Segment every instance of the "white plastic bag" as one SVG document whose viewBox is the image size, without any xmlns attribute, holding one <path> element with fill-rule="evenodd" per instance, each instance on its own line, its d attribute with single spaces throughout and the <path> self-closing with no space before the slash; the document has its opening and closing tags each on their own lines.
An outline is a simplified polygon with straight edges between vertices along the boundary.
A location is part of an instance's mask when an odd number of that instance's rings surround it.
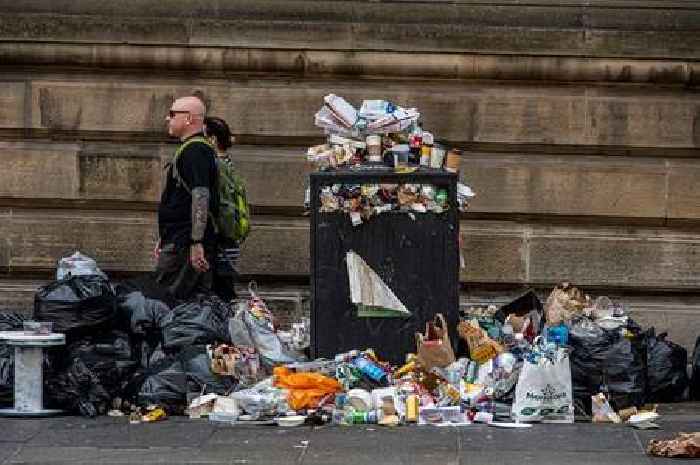
<svg viewBox="0 0 700 465">
<path fill-rule="evenodd" d="M 542 356 L 536 364 L 526 359 L 521 370 L 515 392 L 515 398 L 512 410 L 512 417 L 517 422 L 570 423 L 574 423 L 574 414 L 570 362 L 569 357 L 565 350 L 561 348 L 554 360 Z"/>
<path fill-rule="evenodd" d="M 239 407 L 252 417 L 255 420 L 266 417 L 272 417 L 284 414 L 289 410 L 286 398 L 288 394 L 286 390 L 273 387 L 274 382 L 272 376 L 260 382 L 253 387 L 232 393 L 229 397 L 236 400 Z"/>
<path fill-rule="evenodd" d="M 73 255 L 61 258 L 58 263 L 56 279 L 61 280 L 75 276 L 98 275 L 107 278 L 105 274 L 98 268 L 95 260 L 77 251 Z"/>
<path fill-rule="evenodd" d="M 241 305 L 234 317 L 229 320 L 229 332 L 233 344 L 240 347 L 252 347 L 260 354 L 262 362 L 268 369 L 280 364 L 292 363 L 300 360 L 293 355 L 287 352 L 275 331 L 272 320 L 272 315 L 264 302 L 257 293 L 257 285 L 251 281 L 249 288 L 251 296 L 247 303 Z"/>
</svg>

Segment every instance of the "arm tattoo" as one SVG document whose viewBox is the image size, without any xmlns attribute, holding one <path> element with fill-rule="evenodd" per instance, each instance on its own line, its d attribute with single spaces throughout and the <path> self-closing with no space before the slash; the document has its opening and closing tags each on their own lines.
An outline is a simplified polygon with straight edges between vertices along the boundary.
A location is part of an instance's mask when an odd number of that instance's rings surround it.
<svg viewBox="0 0 700 465">
<path fill-rule="evenodd" d="M 207 223 L 210 192 L 206 187 L 195 187 L 192 191 L 192 239 L 196 241 L 201 241 L 204 235 Z"/>
</svg>

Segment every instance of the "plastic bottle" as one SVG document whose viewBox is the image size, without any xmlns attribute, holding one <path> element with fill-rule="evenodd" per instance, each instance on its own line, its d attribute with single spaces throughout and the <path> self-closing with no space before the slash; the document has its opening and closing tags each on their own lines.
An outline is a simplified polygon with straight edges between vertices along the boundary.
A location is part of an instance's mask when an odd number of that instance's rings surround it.
<svg viewBox="0 0 700 465">
<path fill-rule="evenodd" d="M 409 158 L 409 164 L 414 165 L 418 165 L 420 161 L 423 135 L 423 131 L 420 124 L 416 124 L 413 130 L 410 135 L 409 140 L 410 153 Z"/>
<path fill-rule="evenodd" d="M 470 361 L 467 367 L 467 369 L 465 377 L 465 381 L 470 384 L 474 383 L 476 379 L 478 367 L 478 364 L 474 361 Z"/>
<path fill-rule="evenodd" d="M 558 346 L 562 346 L 567 345 L 568 341 L 568 327 L 563 323 L 558 324 L 560 325 L 549 327 L 547 329 L 546 336 L 547 342 L 553 342 Z"/>
<path fill-rule="evenodd" d="M 364 356 L 358 356 L 353 360 L 353 365 L 361 371 L 365 375 L 372 380 L 379 383 L 385 384 L 387 381 L 387 374 L 377 365 Z"/>
</svg>

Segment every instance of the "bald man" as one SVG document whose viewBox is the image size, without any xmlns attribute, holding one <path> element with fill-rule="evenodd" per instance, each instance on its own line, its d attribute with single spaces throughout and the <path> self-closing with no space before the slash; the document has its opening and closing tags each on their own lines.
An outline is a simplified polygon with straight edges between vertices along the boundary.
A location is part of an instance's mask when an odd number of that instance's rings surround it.
<svg viewBox="0 0 700 465">
<path fill-rule="evenodd" d="M 213 276 L 211 268 L 216 250 L 216 236 L 211 217 L 215 218 L 218 212 L 216 152 L 205 138 L 203 132 L 203 125 L 206 109 L 200 98 L 191 96 L 176 99 L 166 117 L 169 135 L 180 140 L 181 144 L 171 162 L 166 166 L 167 176 L 158 211 L 158 222 L 160 239 L 155 253 L 157 258 L 156 279 L 164 287 L 175 301 L 186 300 L 198 291 L 206 291 L 211 289 Z"/>
</svg>

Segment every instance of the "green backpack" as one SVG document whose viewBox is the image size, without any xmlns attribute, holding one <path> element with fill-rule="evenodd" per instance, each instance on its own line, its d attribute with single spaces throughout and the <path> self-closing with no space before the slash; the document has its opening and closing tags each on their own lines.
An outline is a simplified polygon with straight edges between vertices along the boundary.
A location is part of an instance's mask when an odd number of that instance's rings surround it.
<svg viewBox="0 0 700 465">
<path fill-rule="evenodd" d="M 241 244 L 247 237 L 250 231 L 250 209 L 247 197 L 245 184 L 242 178 L 236 173 L 231 164 L 217 158 L 216 158 L 218 177 L 219 213 L 216 219 L 209 211 L 209 216 L 213 221 L 216 233 L 221 237 L 233 240 Z M 178 173 L 176 161 L 184 149 L 191 144 L 197 142 L 203 143 L 214 149 L 213 145 L 205 137 L 193 137 L 180 145 L 175 154 L 172 163 L 174 177 L 191 195 L 191 191 Z"/>
</svg>

